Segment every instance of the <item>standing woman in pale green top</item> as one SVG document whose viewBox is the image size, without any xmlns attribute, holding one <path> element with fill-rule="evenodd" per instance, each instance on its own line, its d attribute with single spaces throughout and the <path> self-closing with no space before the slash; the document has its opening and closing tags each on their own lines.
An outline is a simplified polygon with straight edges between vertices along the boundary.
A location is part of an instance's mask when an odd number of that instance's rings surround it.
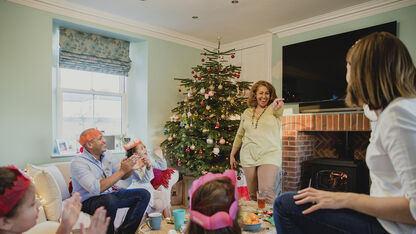
<svg viewBox="0 0 416 234">
<path fill-rule="evenodd" d="M 272 84 L 266 81 L 258 81 L 251 88 L 248 100 L 248 107 L 242 114 L 239 128 L 235 138 L 230 156 L 230 160 L 231 168 L 237 168 L 237 163 L 235 159 L 235 155 L 241 147 L 240 154 L 240 161 L 243 168 L 246 179 L 250 197 L 256 201 L 256 191 L 262 191 L 266 192 L 268 202 L 273 202 L 275 197 L 274 188 L 275 179 L 278 173 L 281 162 L 281 145 L 280 132 L 284 102 L 282 98 L 277 98 L 275 89 Z"/>
</svg>

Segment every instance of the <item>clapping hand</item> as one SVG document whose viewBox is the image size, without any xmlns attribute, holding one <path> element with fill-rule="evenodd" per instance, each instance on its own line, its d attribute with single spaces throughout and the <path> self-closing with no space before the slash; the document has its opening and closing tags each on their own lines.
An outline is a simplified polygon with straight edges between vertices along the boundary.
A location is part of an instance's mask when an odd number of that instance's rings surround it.
<svg viewBox="0 0 416 234">
<path fill-rule="evenodd" d="M 65 202 L 65 204 L 64 208 L 62 212 L 61 223 L 60 225 L 57 233 L 70 233 L 70 232 L 78 219 L 82 207 L 81 198 L 81 197 L 79 193 L 74 193 L 74 195 L 69 199 Z"/>
<path fill-rule="evenodd" d="M 151 163 L 147 154 L 143 154 L 145 155 L 141 156 L 141 158 L 143 161 L 144 165 L 146 165 L 146 168 L 149 170 L 151 167 Z"/>
<path fill-rule="evenodd" d="M 276 111 L 280 109 L 284 106 L 284 98 L 276 98 L 273 102 L 274 106 L 274 110 Z"/>
<path fill-rule="evenodd" d="M 138 166 L 138 162 L 140 158 L 139 157 L 139 156 L 135 154 L 128 158 L 125 157 L 121 162 L 121 164 L 120 168 L 124 173 L 128 173 L 131 172 L 131 171 L 139 168 Z"/>
<path fill-rule="evenodd" d="M 160 147 L 156 147 L 158 148 L 154 149 L 154 154 L 161 159 L 164 159 L 164 157 L 162 149 Z"/>
<path fill-rule="evenodd" d="M 107 232 L 107 229 L 110 221 L 110 217 L 106 217 L 106 211 L 103 207 L 99 207 L 91 218 L 91 222 L 89 228 L 86 229 L 83 224 L 83 223 L 80 224 L 81 230 L 81 234 L 103 234 Z"/>
</svg>

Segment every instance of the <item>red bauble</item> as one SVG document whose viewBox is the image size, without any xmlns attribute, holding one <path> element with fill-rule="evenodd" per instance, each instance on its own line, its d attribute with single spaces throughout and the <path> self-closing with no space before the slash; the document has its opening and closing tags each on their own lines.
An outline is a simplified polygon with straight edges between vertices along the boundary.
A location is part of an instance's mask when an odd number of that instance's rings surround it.
<svg viewBox="0 0 416 234">
<path fill-rule="evenodd" d="M 192 76 L 195 78 L 197 78 L 197 75 Z"/>
<path fill-rule="evenodd" d="M 205 94 L 209 94 L 209 91 L 206 91 Z"/>
<path fill-rule="evenodd" d="M 193 74 L 194 74 L 194 71 L 190 72 Z"/>
<path fill-rule="evenodd" d="M 206 51 L 203 55 L 207 56 L 205 55 L 207 55 Z"/>
<path fill-rule="evenodd" d="M 239 78 L 240 76 L 241 75 L 236 75 L 236 78 Z"/>
<path fill-rule="evenodd" d="M 189 153 L 190 151 L 189 147 L 188 149 L 187 147 L 186 152 Z"/>
<path fill-rule="evenodd" d="M 213 60 L 211 59 L 213 58 L 209 58 L 209 61 Z"/>
<path fill-rule="evenodd" d="M 232 56 L 231 54 L 231 58 L 234 58 L 235 57 L 234 53 Z"/>
<path fill-rule="evenodd" d="M 199 77 L 198 76 L 198 80 L 201 80 L 203 78 Z"/>
<path fill-rule="evenodd" d="M 225 70 L 225 73 L 228 73 L 228 70 Z"/>
<path fill-rule="evenodd" d="M 211 69 L 208 68 L 207 71 L 210 72 L 211 72 Z"/>
<path fill-rule="evenodd" d="M 239 70 L 237 73 L 240 74 Z"/>
<path fill-rule="evenodd" d="M 204 101 L 201 101 L 200 104 L 203 105 L 204 105 Z"/>
<path fill-rule="evenodd" d="M 177 90 L 180 92 L 181 92 L 181 89 Z"/>
<path fill-rule="evenodd" d="M 210 120 L 210 117 L 208 116 L 205 118 L 208 120 Z"/>
<path fill-rule="evenodd" d="M 239 176 L 238 175 L 237 180 L 241 180 L 241 177 Z"/>
<path fill-rule="evenodd" d="M 206 59 L 201 59 L 202 62 L 206 61 L 204 60 Z"/>
<path fill-rule="evenodd" d="M 202 149 L 201 151 L 200 149 L 199 154 L 202 155 L 203 153 Z"/>
<path fill-rule="evenodd" d="M 231 128 L 228 128 L 229 131 L 231 131 Z"/>
</svg>

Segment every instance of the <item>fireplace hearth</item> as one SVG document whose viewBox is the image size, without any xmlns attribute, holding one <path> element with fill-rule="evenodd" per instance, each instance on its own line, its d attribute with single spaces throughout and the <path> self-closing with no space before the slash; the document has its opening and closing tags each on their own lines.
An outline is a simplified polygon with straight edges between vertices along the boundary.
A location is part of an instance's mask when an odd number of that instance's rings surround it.
<svg viewBox="0 0 416 234">
<path fill-rule="evenodd" d="M 283 134 L 282 167 L 284 175 L 283 178 L 283 191 L 295 191 L 310 186 L 326 190 L 337 191 L 351 191 L 363 193 L 368 193 L 369 184 L 368 181 L 368 170 L 365 164 L 365 155 L 368 144 L 371 131 L 369 121 L 362 112 L 356 112 L 352 113 L 328 113 L 306 114 L 291 115 L 283 117 Z"/>
</svg>

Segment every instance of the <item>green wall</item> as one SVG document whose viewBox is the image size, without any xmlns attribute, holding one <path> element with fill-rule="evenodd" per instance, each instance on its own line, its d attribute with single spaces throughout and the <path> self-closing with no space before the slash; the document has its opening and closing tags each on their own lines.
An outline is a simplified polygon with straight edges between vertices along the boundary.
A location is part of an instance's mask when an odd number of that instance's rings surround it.
<svg viewBox="0 0 416 234">
<path fill-rule="evenodd" d="M 151 147 L 160 143 L 163 137 L 162 130 L 164 123 L 170 115 L 170 111 L 176 104 L 180 97 L 175 87 L 177 83 L 173 81 L 173 77 L 189 75 L 192 66 L 196 65 L 200 57 L 198 49 L 193 48 L 153 38 L 51 13 L 12 3 L 5 0 L 0 0 L 0 118 L 0 165 L 14 164 L 22 168 L 28 163 L 39 164 L 60 161 L 67 161 L 71 158 L 51 158 L 53 145 L 52 70 L 52 41 L 53 21 L 56 19 L 132 38 L 136 38 L 138 42 L 133 43 L 137 53 L 143 52 L 140 56 L 142 60 L 133 66 L 144 71 L 136 70 L 129 80 L 129 117 L 130 134 L 146 139 L 147 144 Z"/>
<path fill-rule="evenodd" d="M 348 22 L 330 26 L 281 38 L 276 35 L 273 35 L 272 44 L 272 61 L 273 71 L 279 71 L 272 74 L 272 81 L 277 90 L 279 96 L 281 95 L 282 89 L 282 79 L 281 68 L 280 68 L 282 60 L 282 46 L 288 45 L 300 42 L 341 33 L 394 21 L 398 21 L 398 36 L 405 44 L 410 52 L 414 62 L 416 62 L 416 32 L 415 28 L 416 22 L 416 6 L 408 7 L 360 19 L 354 20 Z"/>
</svg>

